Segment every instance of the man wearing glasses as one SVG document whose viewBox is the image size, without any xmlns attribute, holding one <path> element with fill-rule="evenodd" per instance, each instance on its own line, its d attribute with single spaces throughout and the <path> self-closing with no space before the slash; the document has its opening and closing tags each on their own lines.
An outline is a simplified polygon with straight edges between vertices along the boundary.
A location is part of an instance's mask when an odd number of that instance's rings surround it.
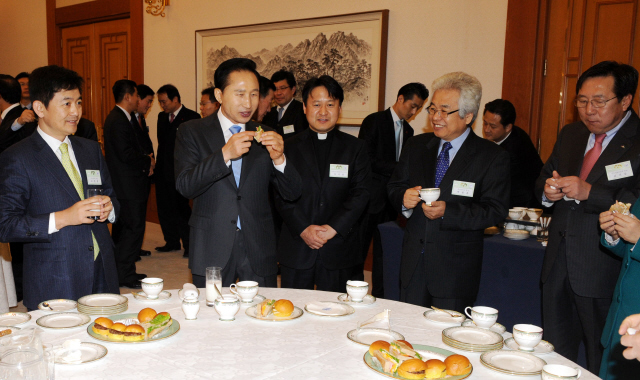
<svg viewBox="0 0 640 380">
<path fill-rule="evenodd" d="M 584 340 L 589 372 L 598 373 L 603 352 L 600 342 L 621 262 L 608 253 L 599 243 L 600 235 L 598 219 L 600 213 L 609 209 L 616 200 L 633 204 L 640 192 L 640 121 L 631 106 L 638 82 L 638 71 L 631 66 L 610 61 L 597 64 L 585 71 L 577 81 L 575 103 L 581 121 L 567 125 L 561 130 L 553 150 L 536 183 L 536 196 L 546 206 L 555 205 L 553 218 L 549 227 L 549 239 L 542 270 L 543 323 L 545 339 L 553 343 L 557 352 L 571 360 L 577 361 L 580 342 Z M 609 338 L 602 336 L 605 346 Z"/>
<path fill-rule="evenodd" d="M 453 72 L 436 79 L 432 84 L 433 96 L 427 109 L 434 132 L 415 136 L 407 141 L 388 185 L 389 198 L 394 208 L 408 218 L 401 259 L 401 300 L 412 304 L 437 307 L 462 312 L 466 306 L 473 305 L 479 288 L 482 263 L 484 229 L 503 221 L 507 215 L 510 187 L 510 165 L 508 153 L 494 143 L 477 136 L 471 128 L 479 110 L 482 88 L 477 78 L 462 72 Z M 427 205 L 419 196 L 419 189 L 440 188 L 439 199 Z"/>
<path fill-rule="evenodd" d="M 294 98 L 296 91 L 296 80 L 293 73 L 284 70 L 280 70 L 272 75 L 271 80 L 276 87 L 274 98 L 277 105 L 272 107 L 271 111 L 264 116 L 263 124 L 271 127 L 285 139 L 291 137 L 308 128 L 308 123 L 303 108 L 303 104 Z"/>
</svg>

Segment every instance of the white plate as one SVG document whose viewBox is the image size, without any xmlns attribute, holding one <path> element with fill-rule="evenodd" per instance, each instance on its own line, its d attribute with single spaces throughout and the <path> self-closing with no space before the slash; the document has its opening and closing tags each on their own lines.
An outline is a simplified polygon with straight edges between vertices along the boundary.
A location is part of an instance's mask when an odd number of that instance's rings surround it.
<svg viewBox="0 0 640 380">
<path fill-rule="evenodd" d="M 8 313 L 0 314 L 0 326 L 6 327 L 10 327 L 19 325 L 27 322 L 31 319 L 31 315 L 27 313 L 21 312 L 10 312 Z"/>
<path fill-rule="evenodd" d="M 55 359 L 55 364 L 66 365 L 74 365 L 83 364 L 95 361 L 104 358 L 108 352 L 107 348 L 102 345 L 95 343 L 85 342 L 81 342 L 81 345 L 79 349 L 81 352 L 81 363 L 69 363 L 61 360 L 63 359 L 57 355 Z"/>
<path fill-rule="evenodd" d="M 280 322 L 293 320 L 298 318 L 302 316 L 304 312 L 298 307 L 294 306 L 294 310 L 289 317 L 278 317 L 272 314 L 265 317 L 258 317 L 256 314 L 256 310 L 258 305 L 254 305 L 245 310 L 245 314 L 253 318 L 261 320 L 268 321 Z"/>
<path fill-rule="evenodd" d="M 543 340 L 535 347 L 533 351 L 525 351 L 520 349 L 518 344 L 513 337 L 512 337 L 505 340 L 504 345 L 508 348 L 512 350 L 529 353 L 536 354 L 545 354 L 550 353 L 554 351 L 554 346 L 550 343 L 544 340 Z"/>
<path fill-rule="evenodd" d="M 121 295 L 117 294 L 104 293 L 102 294 L 94 294 L 81 297 L 78 301 L 80 305 L 91 308 L 104 308 L 115 307 L 124 304 L 128 302 L 127 298 Z"/>
<path fill-rule="evenodd" d="M 464 345 L 484 345 L 482 346 L 498 344 L 502 343 L 503 337 L 497 333 L 489 330 L 476 327 L 471 327 L 462 326 L 458 327 L 451 327 L 443 330 L 442 334 L 455 342 L 458 342 Z"/>
<path fill-rule="evenodd" d="M 501 324 L 496 322 L 496 323 L 488 329 L 497 333 L 502 334 L 506 332 L 506 328 L 505 326 Z M 466 319 L 462 324 L 462 326 L 468 326 L 477 327 L 475 323 L 470 319 Z"/>
<path fill-rule="evenodd" d="M 362 302 L 355 302 L 351 301 L 350 297 L 345 293 L 338 295 L 338 300 L 341 302 L 354 306 L 368 306 L 376 302 L 376 298 L 374 296 L 370 295 L 369 294 L 364 297 Z"/>
<path fill-rule="evenodd" d="M 165 301 L 170 299 L 173 295 L 171 293 L 167 291 L 163 291 L 159 294 L 157 298 L 153 299 L 149 299 L 147 295 L 142 291 L 138 292 L 133 292 L 133 294 L 134 298 L 140 301 L 159 302 Z"/>
<path fill-rule="evenodd" d="M 317 301 L 315 302 L 310 302 L 305 305 L 305 310 L 310 313 L 320 316 L 325 316 L 336 317 L 349 315 L 354 313 L 355 309 L 349 305 L 344 303 L 335 302 L 329 301 Z"/>
<path fill-rule="evenodd" d="M 39 326 L 46 328 L 57 329 L 65 329 L 79 327 L 87 324 L 92 320 L 88 315 L 77 313 L 57 313 L 43 316 L 37 319 L 36 322 Z"/>
<path fill-rule="evenodd" d="M 542 369 L 547 363 L 534 355 L 517 351 L 510 351 L 499 350 L 495 351 L 489 351 L 481 354 L 480 359 L 481 363 L 492 370 L 512 375 L 536 375 L 540 374 Z"/>
<path fill-rule="evenodd" d="M 453 326 L 459 326 L 466 318 L 465 316 L 455 311 L 449 310 L 445 310 L 455 315 L 456 314 L 461 315 L 458 317 L 453 317 L 443 311 L 428 310 L 423 313 L 424 317 L 431 322 Z"/>
<path fill-rule="evenodd" d="M 404 336 L 396 331 L 383 329 L 374 329 L 365 328 L 358 330 L 356 329 L 352 330 L 347 333 L 347 337 L 353 342 L 368 346 L 375 341 L 380 340 L 390 342 L 394 340 L 405 340 Z"/>
<path fill-rule="evenodd" d="M 39 309 L 44 311 L 51 312 L 62 312 L 72 310 L 77 307 L 77 302 L 72 300 L 64 299 L 56 299 L 52 300 L 41 302 L 38 306 Z M 49 309 L 43 305 L 46 302 L 50 307 Z"/>
</svg>

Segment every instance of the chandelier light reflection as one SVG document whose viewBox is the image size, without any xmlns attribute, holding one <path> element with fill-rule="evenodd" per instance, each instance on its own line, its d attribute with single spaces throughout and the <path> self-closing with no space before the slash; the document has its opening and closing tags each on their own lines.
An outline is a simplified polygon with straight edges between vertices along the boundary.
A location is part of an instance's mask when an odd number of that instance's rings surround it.
<svg viewBox="0 0 640 380">
<path fill-rule="evenodd" d="M 159 16 L 165 17 L 165 7 L 170 5 L 170 0 L 145 0 L 145 1 L 148 5 L 147 4 L 146 12 L 152 15 L 156 16 L 161 15 Z"/>
</svg>

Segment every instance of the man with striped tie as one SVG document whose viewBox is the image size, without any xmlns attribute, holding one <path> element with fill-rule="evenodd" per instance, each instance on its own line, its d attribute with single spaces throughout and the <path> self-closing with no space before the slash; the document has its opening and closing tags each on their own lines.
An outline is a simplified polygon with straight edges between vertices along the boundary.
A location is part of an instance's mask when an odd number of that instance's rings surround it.
<svg viewBox="0 0 640 380">
<path fill-rule="evenodd" d="M 0 157 L 0 241 L 25 242 L 24 249 L 24 305 L 30 310 L 35 310 L 40 302 L 56 298 L 77 299 L 85 295 L 95 293 L 119 293 L 118 280 L 111 236 L 106 222 L 114 223 L 119 208 L 100 146 L 97 142 L 71 135 L 76 132 L 78 122 L 82 114 L 82 79 L 76 72 L 57 66 L 44 66 L 33 71 L 30 78 L 30 92 L 34 110 L 39 117 L 38 129 L 33 134 L 5 151 Z M 103 195 L 85 198 L 87 189 L 102 189 Z"/>
</svg>

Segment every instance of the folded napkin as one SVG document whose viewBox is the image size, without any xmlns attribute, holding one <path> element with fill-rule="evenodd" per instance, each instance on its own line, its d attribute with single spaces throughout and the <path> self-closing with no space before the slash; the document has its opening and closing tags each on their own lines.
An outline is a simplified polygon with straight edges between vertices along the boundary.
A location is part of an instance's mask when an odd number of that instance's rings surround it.
<svg viewBox="0 0 640 380">
<path fill-rule="evenodd" d="M 54 347 L 54 353 L 59 362 L 62 362 L 70 364 L 78 364 L 82 363 L 82 353 L 80 349 L 81 343 L 79 339 L 71 339 L 65 341 L 62 346 L 58 346 Z"/>
<path fill-rule="evenodd" d="M 308 311 L 319 315 L 334 316 L 340 316 L 348 314 L 348 310 L 340 304 L 333 302 L 311 302 L 306 305 Z"/>
</svg>

